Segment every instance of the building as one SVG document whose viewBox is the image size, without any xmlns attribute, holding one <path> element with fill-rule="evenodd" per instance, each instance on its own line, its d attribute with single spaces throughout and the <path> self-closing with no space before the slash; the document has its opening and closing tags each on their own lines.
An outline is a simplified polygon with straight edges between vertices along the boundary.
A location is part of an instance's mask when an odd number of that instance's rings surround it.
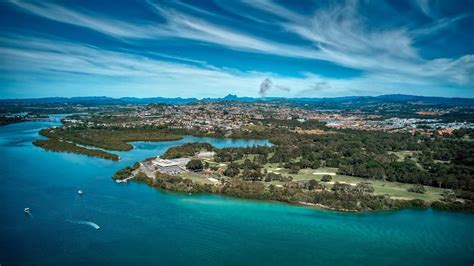
<svg viewBox="0 0 474 266">
<path fill-rule="evenodd" d="M 170 160 L 158 158 L 157 156 L 157 158 L 151 162 L 157 167 L 160 172 L 165 173 L 171 175 L 176 175 L 181 173 L 186 172 L 186 165 L 190 160 L 190 158 L 186 158 L 168 159 Z"/>
<path fill-rule="evenodd" d="M 198 153 L 197 153 L 195 157 L 200 158 L 198 159 L 202 159 L 211 158 L 215 156 L 215 152 L 211 151 L 202 151 Z"/>
</svg>

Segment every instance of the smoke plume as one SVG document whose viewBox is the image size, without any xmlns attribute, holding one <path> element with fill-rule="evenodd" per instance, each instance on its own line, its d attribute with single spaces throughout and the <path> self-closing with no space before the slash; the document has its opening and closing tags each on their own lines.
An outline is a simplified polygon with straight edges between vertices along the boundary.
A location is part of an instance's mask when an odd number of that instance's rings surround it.
<svg viewBox="0 0 474 266">
<path fill-rule="evenodd" d="M 272 88 L 273 84 L 273 83 L 270 79 L 266 78 L 267 79 L 264 79 L 260 85 L 260 88 L 259 93 L 262 99 L 263 98 L 264 98 L 269 90 Z"/>
</svg>

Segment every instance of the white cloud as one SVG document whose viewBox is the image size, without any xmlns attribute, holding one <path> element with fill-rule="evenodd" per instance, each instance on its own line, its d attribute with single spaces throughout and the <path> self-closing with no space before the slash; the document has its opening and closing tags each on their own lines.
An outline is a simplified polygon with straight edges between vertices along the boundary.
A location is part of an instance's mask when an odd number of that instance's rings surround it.
<svg viewBox="0 0 474 266">
<path fill-rule="evenodd" d="M 272 80 L 280 86 L 305 89 L 319 82 L 329 82 L 325 90 L 331 93 L 340 90 L 360 89 L 377 84 L 382 90 L 402 86 L 413 88 L 413 85 L 434 86 L 441 83 L 449 83 L 472 88 L 474 81 L 474 64 L 473 55 L 465 55 L 456 59 L 440 58 L 429 60 L 422 58 L 413 43 L 422 36 L 435 33 L 441 29 L 446 28 L 464 16 L 441 18 L 431 24 L 416 28 L 405 26 L 386 28 L 369 28 L 364 18 L 360 16 L 356 0 L 349 2 L 318 9 L 311 15 L 302 15 L 268 0 L 245 1 L 244 7 L 253 8 L 278 18 L 271 24 L 312 44 L 312 46 L 301 46 L 274 41 L 220 25 L 204 19 L 214 14 L 201 9 L 196 10 L 204 15 L 200 18 L 151 2 L 149 6 L 166 22 L 160 23 L 155 21 L 125 22 L 85 10 L 74 10 L 52 3 L 12 1 L 15 6 L 33 14 L 56 21 L 86 28 L 117 38 L 127 40 L 157 40 L 175 38 L 185 39 L 212 44 L 236 50 L 290 57 L 323 60 L 339 65 L 364 71 L 364 75 L 356 79 L 345 80 L 323 79 L 313 74 L 308 75 L 304 78 L 283 78 L 273 74 Z M 255 95 L 264 73 L 241 72 L 217 68 L 203 64 L 199 67 L 157 60 L 144 56 L 148 51 L 141 51 L 141 55 L 108 51 L 94 47 L 35 39 L 23 40 L 3 40 L 13 47 L 3 46 L 0 51 L 10 64 L 0 66 L 6 70 L 13 68 L 24 69 L 36 64 L 39 71 L 77 72 L 97 75 L 146 77 L 151 81 L 170 81 L 169 86 L 174 82 L 201 84 L 218 89 L 241 88 L 244 94 Z M 420 8 L 425 12 L 433 12 L 428 9 L 427 1 L 419 1 Z M 256 18 L 252 20 L 257 28 L 262 18 Z M 41 60 L 49 64 L 40 64 Z M 179 60 L 185 62 L 193 59 Z M 180 80 L 186 75 L 185 81 Z"/>
<path fill-rule="evenodd" d="M 101 15 L 83 11 L 83 12 L 76 11 L 56 4 L 45 2 L 23 1 L 14 0 L 10 2 L 21 9 L 36 15 L 52 20 L 64 23 L 78 26 L 86 28 L 119 38 L 155 38 L 161 36 L 163 33 L 161 29 L 155 25 L 143 23 L 141 24 L 134 24 L 125 22 L 102 16 Z"/>
<path fill-rule="evenodd" d="M 371 29 L 366 24 L 366 18 L 362 17 L 359 12 L 357 2 L 350 1 L 342 5 L 335 5 L 331 7 L 318 9 L 312 16 L 299 15 L 287 10 L 283 7 L 268 0 L 248 1 L 249 5 L 265 12 L 269 12 L 283 19 L 282 26 L 286 29 L 313 43 L 315 47 L 319 48 L 316 53 L 317 58 L 345 66 L 366 71 L 371 75 L 384 75 L 391 74 L 405 77 L 407 79 L 430 79 L 434 82 L 446 81 L 462 85 L 468 85 L 473 86 L 474 66 L 471 55 L 465 55 L 457 59 L 442 58 L 427 60 L 419 56 L 418 52 L 413 45 L 414 39 L 423 35 L 431 34 L 443 28 L 449 27 L 453 23 L 467 16 L 462 15 L 451 18 L 441 19 L 429 25 L 415 29 L 404 27 L 381 28 Z"/>
<path fill-rule="evenodd" d="M 420 10 L 423 13 L 427 16 L 431 18 L 435 18 L 437 16 L 435 11 L 434 11 L 432 7 L 434 0 L 416 0 L 415 2 L 418 6 Z"/>
<path fill-rule="evenodd" d="M 435 34 L 450 27 L 451 26 L 455 23 L 465 18 L 469 17 L 470 16 L 466 14 L 463 14 L 452 17 L 447 17 L 438 19 L 431 23 L 427 25 L 414 29 L 411 31 L 411 35 L 416 39 L 421 38 Z"/>
<path fill-rule="evenodd" d="M 270 78 L 278 90 L 272 90 L 270 96 L 335 96 L 341 93 L 350 93 L 356 87 L 365 87 L 373 81 L 362 78 L 347 80 L 327 79 L 311 73 L 307 73 L 301 78 L 284 77 L 273 73 L 249 72 L 220 68 L 213 66 L 196 66 L 153 59 L 139 55 L 105 50 L 93 46 L 83 45 L 57 40 L 8 35 L 0 37 L 0 71 L 18 73 L 11 75 L 10 79 L 30 77 L 36 77 L 54 80 L 66 81 L 74 84 L 64 85 L 66 87 L 84 85 L 92 86 L 90 90 L 84 89 L 89 95 L 91 90 L 96 92 L 105 93 L 107 90 L 124 93 L 116 96 L 123 96 L 132 95 L 136 96 L 155 95 L 174 97 L 178 96 L 189 97 L 191 91 L 198 91 L 200 97 L 217 96 L 222 96 L 228 93 L 235 93 L 248 96 L 258 96 L 261 81 L 265 78 Z M 331 83 L 326 89 L 315 92 L 309 91 L 311 87 L 319 83 Z M 41 90 L 43 85 L 34 83 L 28 85 Z M 58 95 L 67 95 L 71 92 L 59 92 Z M 61 88 L 49 88 L 57 91 Z M 117 79 L 117 83 L 112 82 Z"/>
</svg>

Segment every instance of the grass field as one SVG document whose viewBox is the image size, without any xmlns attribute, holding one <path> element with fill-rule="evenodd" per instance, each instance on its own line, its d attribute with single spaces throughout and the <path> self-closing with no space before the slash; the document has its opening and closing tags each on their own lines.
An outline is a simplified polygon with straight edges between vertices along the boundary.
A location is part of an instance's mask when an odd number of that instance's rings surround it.
<svg viewBox="0 0 474 266">
<path fill-rule="evenodd" d="M 208 179 L 203 176 L 202 175 L 190 172 L 186 172 L 179 175 L 180 177 L 190 179 L 194 182 L 196 182 L 202 184 L 212 184 L 214 183 L 208 180 Z"/>
<path fill-rule="evenodd" d="M 368 182 L 372 184 L 375 190 L 375 193 L 381 195 L 388 194 L 391 198 L 408 199 L 421 199 L 427 201 L 432 201 L 439 200 L 441 196 L 441 193 L 444 189 L 425 186 L 426 190 L 424 194 L 415 193 L 406 191 L 413 185 L 396 182 L 392 182 L 381 180 L 374 180 L 350 176 L 340 175 L 332 175 L 332 181 L 330 182 L 323 182 L 328 188 L 332 188 L 332 182 L 343 182 L 353 184 L 364 182 Z M 286 176 L 287 175 L 292 176 L 294 181 L 315 179 L 320 181 L 323 175 L 313 173 L 336 173 L 338 168 L 301 169 L 298 174 L 289 174 L 288 170 L 283 168 L 279 169 L 277 164 L 267 164 L 266 167 L 267 171 L 272 171 L 276 173 L 280 173 Z"/>
<path fill-rule="evenodd" d="M 425 186 L 426 192 L 422 194 L 410 192 L 407 190 L 413 185 L 403 183 L 380 180 L 375 180 L 343 175 L 337 175 L 337 168 L 322 167 L 317 169 L 302 169 L 296 174 L 290 174 L 288 169 L 281 167 L 276 163 L 268 163 L 263 167 L 269 172 L 279 173 L 285 176 L 291 176 L 294 181 L 307 180 L 314 179 L 320 181 L 322 177 L 325 173 L 333 173 L 331 182 L 321 182 L 328 188 L 332 188 L 334 182 L 342 182 L 355 185 L 359 183 L 366 182 L 371 183 L 375 190 L 375 194 L 382 195 L 387 195 L 395 199 L 419 199 L 430 202 L 440 200 L 443 189 Z M 208 180 L 200 174 L 190 173 L 185 173 L 180 175 L 181 177 L 190 179 L 196 182 L 203 183 L 212 184 L 212 182 Z M 394 153 L 402 160 L 408 156 L 413 156 L 412 152 L 402 152 Z M 227 167 L 215 162 L 211 159 L 205 159 L 209 164 L 223 168 Z M 241 163 L 246 159 L 253 159 L 254 155 L 247 155 L 242 159 L 235 162 Z M 266 184 L 283 184 L 280 182 L 276 181 L 274 182 L 264 183 Z"/>
</svg>

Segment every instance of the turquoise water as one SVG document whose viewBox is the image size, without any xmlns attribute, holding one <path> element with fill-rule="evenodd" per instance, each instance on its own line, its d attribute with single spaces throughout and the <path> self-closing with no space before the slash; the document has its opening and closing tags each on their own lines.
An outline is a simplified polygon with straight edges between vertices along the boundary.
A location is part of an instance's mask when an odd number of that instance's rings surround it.
<svg viewBox="0 0 474 266">
<path fill-rule="evenodd" d="M 153 265 L 350 265 L 358 264 L 375 265 L 472 265 L 474 261 L 474 215 L 430 210 L 406 210 L 380 213 L 352 214 L 323 211 L 275 203 L 240 200 L 208 195 L 184 195 L 162 192 L 141 184 L 116 184 L 110 177 L 115 171 L 136 161 L 163 153 L 169 146 L 191 141 L 207 141 L 218 147 L 267 144 L 261 141 L 229 140 L 187 137 L 183 140 L 163 143 L 134 143 L 135 150 L 119 153 L 123 160 L 116 162 L 72 154 L 47 152 L 30 144 L 39 137 L 38 130 L 59 122 L 29 122 L 0 127 L 0 265 L 32 264 L 51 265 L 84 264 Z M 24 207 L 30 207 L 32 216 L 24 215 Z M 79 188 L 86 192 L 82 197 L 77 194 Z M 97 231 L 91 223 L 102 227 Z"/>
</svg>

